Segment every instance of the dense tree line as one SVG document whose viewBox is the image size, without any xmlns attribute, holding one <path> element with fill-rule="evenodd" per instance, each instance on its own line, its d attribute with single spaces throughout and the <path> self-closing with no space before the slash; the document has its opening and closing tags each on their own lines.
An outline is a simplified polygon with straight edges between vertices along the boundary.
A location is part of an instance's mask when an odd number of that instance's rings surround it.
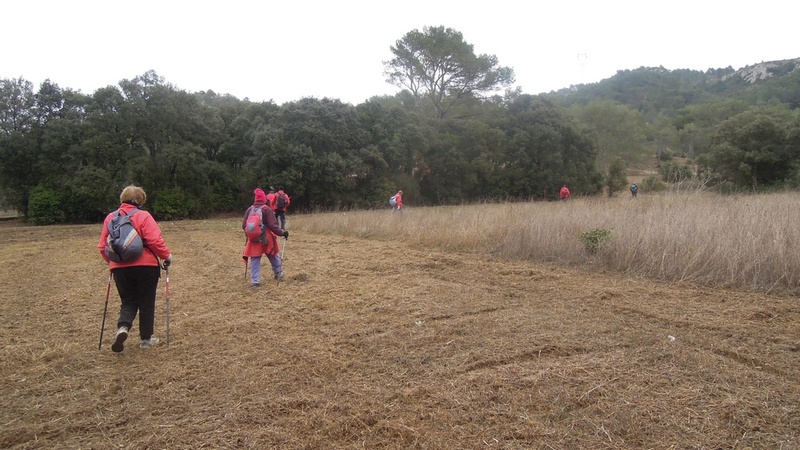
<svg viewBox="0 0 800 450">
<path fill-rule="evenodd" d="M 116 204 L 121 187 L 134 182 L 148 191 L 148 208 L 161 219 L 205 217 L 215 213 L 241 210 L 251 201 L 253 187 L 286 186 L 298 210 L 382 207 L 391 194 L 401 187 L 412 205 L 466 202 L 489 198 L 554 198 L 562 182 L 571 185 L 576 193 L 593 194 L 601 190 L 602 176 L 594 169 L 595 141 L 555 104 L 542 98 L 525 95 L 498 99 L 472 107 L 472 119 L 428 118 L 394 98 L 377 98 L 356 106 L 335 100 L 306 98 L 279 106 L 270 102 L 256 103 L 208 92 L 190 94 L 172 86 L 152 71 L 86 96 L 46 81 L 35 93 L 29 81 L 21 79 L 0 79 L 4 114 L 0 134 L 2 189 L 8 204 L 38 223 L 98 221 Z"/>
<path fill-rule="evenodd" d="M 693 167 L 668 164 L 659 169 L 664 181 L 675 182 L 700 174 L 721 185 L 753 189 L 800 185 L 800 71 L 789 63 L 776 69 L 776 76 L 756 86 L 743 85 L 730 68 L 707 72 L 667 71 L 662 68 L 625 71 L 599 83 L 536 96 L 506 90 L 503 95 L 492 93 L 512 82 L 515 74 L 490 55 L 475 55 L 457 31 L 438 27 L 408 33 L 391 48 L 396 57 L 385 63 L 388 80 L 406 88 L 394 97 L 376 97 L 356 106 L 333 99 L 304 98 L 281 105 L 239 99 L 211 91 L 191 93 L 178 89 L 152 71 L 86 95 L 46 80 L 35 91 L 31 82 L 21 78 L 0 80 L 0 206 L 14 208 L 35 223 L 96 222 L 115 206 L 121 188 L 134 182 L 148 191 L 148 208 L 160 219 L 200 218 L 223 212 L 240 211 L 251 202 L 253 187 L 285 186 L 297 210 L 367 208 L 384 207 L 388 196 L 402 188 L 408 203 L 417 205 L 471 202 L 489 199 L 555 199 L 561 184 L 568 184 L 575 195 L 611 194 L 624 188 L 624 168 L 666 163 L 674 154 L 688 157 Z"/>
</svg>

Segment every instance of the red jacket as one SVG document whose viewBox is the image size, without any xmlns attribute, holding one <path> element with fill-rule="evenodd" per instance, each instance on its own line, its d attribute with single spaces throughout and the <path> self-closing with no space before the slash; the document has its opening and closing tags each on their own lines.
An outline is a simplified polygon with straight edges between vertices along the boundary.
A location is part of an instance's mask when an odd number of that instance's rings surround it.
<svg viewBox="0 0 800 450">
<path fill-rule="evenodd" d="M 144 210 L 141 210 L 131 217 L 131 223 L 137 231 L 145 245 L 145 249 L 140 257 L 133 261 L 117 263 L 109 260 L 104 251 L 109 233 L 108 230 L 108 223 L 113 217 L 113 212 L 108 214 L 104 221 L 99 241 L 97 246 L 103 258 L 110 266 L 111 270 L 121 267 L 142 266 L 160 266 L 157 258 L 166 259 L 171 253 L 164 240 L 159 226 L 150 213 Z M 122 203 L 118 209 L 124 214 L 128 214 L 137 207 L 127 203 Z"/>
<path fill-rule="evenodd" d="M 267 207 L 262 213 L 263 220 L 267 228 L 266 239 L 266 244 L 251 241 L 247 238 L 243 254 L 243 258 L 254 257 L 260 257 L 264 254 L 271 255 L 276 255 L 280 251 L 276 235 L 284 236 L 286 232 L 280 228 L 274 213 Z M 246 222 L 253 208 L 266 206 L 265 203 L 257 202 L 250 206 L 245 213 L 242 223 L 242 229 L 244 230 L 246 226 Z"/>
<path fill-rule="evenodd" d="M 569 190 L 566 186 L 565 186 L 561 188 L 560 193 L 560 198 L 570 198 L 571 194 Z"/>
<path fill-rule="evenodd" d="M 274 210 L 287 211 L 290 204 L 290 199 L 289 195 L 282 190 L 278 190 L 270 200 L 268 196 L 269 206 Z M 286 204 L 284 208 L 277 208 L 277 202 L 279 194 L 284 194 L 286 198 Z"/>
<path fill-rule="evenodd" d="M 274 199 L 276 195 L 276 193 L 272 191 L 266 194 L 266 204 L 270 206 L 270 207 L 274 209 L 273 203 L 274 205 Z"/>
<path fill-rule="evenodd" d="M 398 192 L 395 196 L 396 203 L 395 207 L 399 209 L 404 207 L 402 200 L 402 194 L 401 194 Z"/>
</svg>

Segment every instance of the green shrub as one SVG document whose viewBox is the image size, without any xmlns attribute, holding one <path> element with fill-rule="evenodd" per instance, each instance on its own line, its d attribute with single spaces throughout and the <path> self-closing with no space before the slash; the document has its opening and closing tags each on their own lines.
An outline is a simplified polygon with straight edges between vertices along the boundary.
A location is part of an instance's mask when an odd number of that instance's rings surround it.
<svg viewBox="0 0 800 450">
<path fill-rule="evenodd" d="M 152 205 L 152 213 L 157 220 L 171 220 L 188 218 L 191 206 L 187 200 L 186 196 L 182 189 L 177 187 L 162 190 L 157 193 Z"/>
<path fill-rule="evenodd" d="M 580 239 L 583 244 L 584 248 L 588 254 L 593 255 L 597 253 L 605 244 L 611 240 L 612 229 L 603 229 L 597 228 L 580 234 Z"/>
<path fill-rule="evenodd" d="M 608 189 L 608 196 L 611 197 L 616 192 L 625 192 L 628 186 L 628 181 L 626 173 L 627 170 L 625 162 L 620 158 L 618 158 L 610 165 L 606 179 L 606 185 Z"/>
<path fill-rule="evenodd" d="M 651 175 L 645 178 L 644 178 L 641 184 L 641 190 L 648 192 L 660 192 L 666 190 L 666 185 L 660 181 L 659 177 L 655 175 Z"/>
<path fill-rule="evenodd" d="M 672 151 L 665 149 L 657 155 L 658 160 L 661 161 L 670 161 L 673 159 L 673 155 Z"/>
<path fill-rule="evenodd" d="M 665 182 L 677 183 L 692 178 L 693 175 L 691 170 L 688 166 L 675 163 L 670 161 L 663 164 L 659 167 L 659 173 Z"/>
<path fill-rule="evenodd" d="M 66 222 L 66 215 L 61 206 L 61 199 L 59 193 L 52 189 L 39 185 L 31 190 L 29 197 L 28 204 L 27 219 L 32 223 L 38 225 L 49 225 Z"/>
</svg>

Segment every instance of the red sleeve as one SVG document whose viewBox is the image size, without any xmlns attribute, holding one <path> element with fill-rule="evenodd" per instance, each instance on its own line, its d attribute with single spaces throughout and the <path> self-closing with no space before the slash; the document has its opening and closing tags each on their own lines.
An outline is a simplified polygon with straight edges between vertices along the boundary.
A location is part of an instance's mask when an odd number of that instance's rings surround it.
<svg viewBox="0 0 800 450">
<path fill-rule="evenodd" d="M 136 220 L 139 226 L 137 228 L 143 241 L 147 247 L 155 253 L 160 259 L 166 259 L 171 253 L 164 240 L 159 225 L 148 211 L 140 210 L 136 215 L 132 217 L 132 221 Z"/>
</svg>

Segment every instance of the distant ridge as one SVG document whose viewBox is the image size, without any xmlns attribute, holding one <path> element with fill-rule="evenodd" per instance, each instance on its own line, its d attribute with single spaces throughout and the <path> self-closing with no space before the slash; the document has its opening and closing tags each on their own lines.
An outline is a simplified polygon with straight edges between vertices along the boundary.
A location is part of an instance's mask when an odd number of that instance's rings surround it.
<svg viewBox="0 0 800 450">
<path fill-rule="evenodd" d="M 800 69 L 800 58 L 794 59 L 764 62 L 745 67 L 735 71 L 734 73 L 725 75 L 719 78 L 722 81 L 727 81 L 732 79 L 738 77 L 751 85 L 759 81 L 787 74 Z"/>
</svg>

